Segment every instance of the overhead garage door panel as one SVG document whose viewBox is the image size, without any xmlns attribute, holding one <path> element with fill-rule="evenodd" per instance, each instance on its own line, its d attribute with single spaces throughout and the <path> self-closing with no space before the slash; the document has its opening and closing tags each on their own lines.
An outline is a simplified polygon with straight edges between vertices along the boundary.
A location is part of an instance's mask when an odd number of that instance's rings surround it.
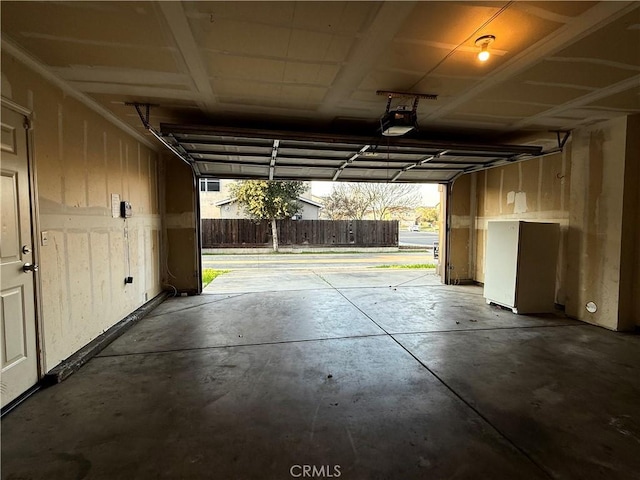
<svg viewBox="0 0 640 480">
<path fill-rule="evenodd" d="M 228 164 L 211 163 L 203 162 L 197 162 L 196 167 L 201 175 L 219 178 L 229 178 L 233 179 L 238 178 L 264 178 L 268 176 L 269 168 L 268 166 L 261 167 L 261 166 L 248 165 Z"/>
<path fill-rule="evenodd" d="M 441 183 L 451 181 L 457 175 L 539 155 L 543 152 L 541 147 L 526 145 L 477 144 L 392 137 L 361 137 L 324 133 L 260 130 L 220 127 L 161 124 L 161 134 L 188 163 L 195 163 L 199 174 L 223 178 L 296 179 L 347 181 L 415 182 Z"/>
</svg>

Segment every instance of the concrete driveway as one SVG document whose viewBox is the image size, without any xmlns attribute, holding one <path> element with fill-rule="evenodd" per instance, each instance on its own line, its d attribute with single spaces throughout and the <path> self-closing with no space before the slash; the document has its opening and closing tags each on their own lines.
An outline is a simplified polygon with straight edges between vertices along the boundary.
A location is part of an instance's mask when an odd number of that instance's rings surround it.
<svg viewBox="0 0 640 480">
<path fill-rule="evenodd" d="M 251 269 L 235 271 L 217 278 L 201 296 L 170 299 L 114 342 L 66 382 L 38 393 L 2 421 L 2 478 L 271 479 L 301 478 L 305 470 L 320 478 L 369 479 L 500 479 L 575 478 L 632 479 L 640 469 L 640 428 L 636 403 L 640 393 L 640 338 L 618 334 L 556 316 L 519 316 L 485 304 L 480 287 L 444 287 L 433 273 L 420 270 L 322 269 L 285 270 Z"/>
</svg>

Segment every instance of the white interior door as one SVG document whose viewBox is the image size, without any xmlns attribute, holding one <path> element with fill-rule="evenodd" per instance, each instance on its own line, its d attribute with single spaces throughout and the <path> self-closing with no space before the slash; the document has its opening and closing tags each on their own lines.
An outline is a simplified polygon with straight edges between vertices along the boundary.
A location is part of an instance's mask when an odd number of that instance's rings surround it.
<svg viewBox="0 0 640 480">
<path fill-rule="evenodd" d="M 25 117 L 3 106 L 1 119 L 0 166 L 1 224 L 0 245 L 1 268 L 0 323 L 0 357 L 1 364 L 0 393 L 2 407 L 38 382 L 34 285 L 34 268 L 32 245 L 27 142 L 27 135 L 24 127 Z"/>
</svg>

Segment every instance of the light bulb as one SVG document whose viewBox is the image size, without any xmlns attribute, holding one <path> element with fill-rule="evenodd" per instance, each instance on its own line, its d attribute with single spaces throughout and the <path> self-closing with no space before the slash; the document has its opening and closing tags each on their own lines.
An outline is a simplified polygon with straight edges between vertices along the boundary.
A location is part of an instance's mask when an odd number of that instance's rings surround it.
<svg viewBox="0 0 640 480">
<path fill-rule="evenodd" d="M 482 62 L 486 62 L 490 57 L 489 46 L 495 41 L 496 37 L 493 35 L 485 35 L 476 39 L 475 45 L 481 49 L 477 56 L 478 60 Z"/>
<path fill-rule="evenodd" d="M 490 52 L 484 48 L 478 54 L 478 59 L 482 62 L 484 62 L 488 60 L 490 56 Z"/>
</svg>

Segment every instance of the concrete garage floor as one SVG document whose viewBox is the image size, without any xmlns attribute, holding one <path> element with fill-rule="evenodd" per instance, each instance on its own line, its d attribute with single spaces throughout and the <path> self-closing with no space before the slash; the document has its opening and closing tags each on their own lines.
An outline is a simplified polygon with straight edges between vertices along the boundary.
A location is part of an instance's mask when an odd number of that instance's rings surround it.
<svg viewBox="0 0 640 480">
<path fill-rule="evenodd" d="M 422 271 L 320 270 L 262 271 L 246 270 L 220 276 L 202 296 L 168 300 L 63 383 L 37 393 L 2 421 L 2 479 L 271 479 L 310 478 L 379 479 L 640 479 L 640 336 L 614 333 L 556 316 L 518 316 L 484 304 L 481 288 L 441 286 L 435 276 Z"/>
</svg>

